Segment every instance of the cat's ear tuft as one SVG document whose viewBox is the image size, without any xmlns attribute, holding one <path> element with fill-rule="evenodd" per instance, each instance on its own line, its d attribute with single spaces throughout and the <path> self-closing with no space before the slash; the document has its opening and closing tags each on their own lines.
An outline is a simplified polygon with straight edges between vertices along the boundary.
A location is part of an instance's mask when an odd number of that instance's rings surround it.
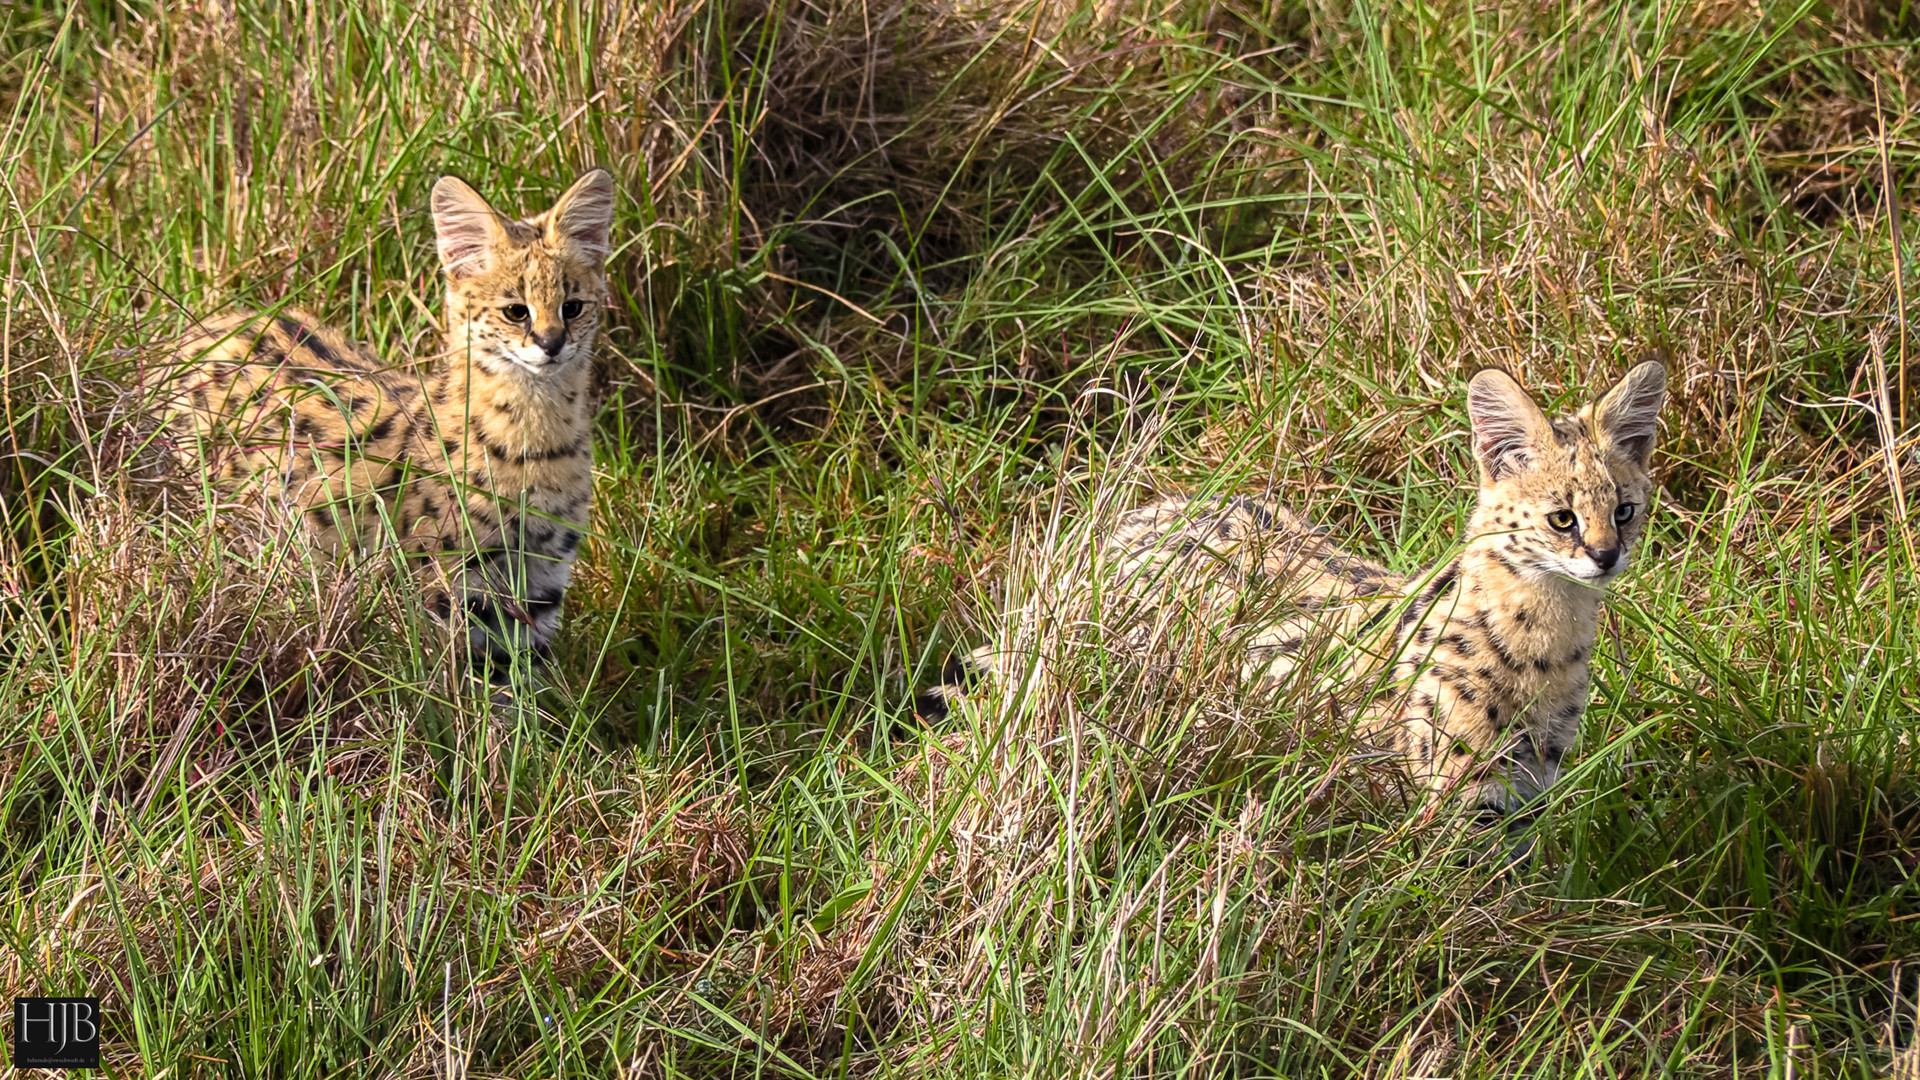
<svg viewBox="0 0 1920 1080">
<path fill-rule="evenodd" d="M 485 272 L 491 264 L 491 247 L 504 233 L 499 216 L 485 199 L 462 179 L 449 175 L 440 178 L 434 186 L 430 203 L 440 257 L 450 278 L 457 280 Z"/>
<path fill-rule="evenodd" d="M 1594 405 L 1592 412 L 1597 436 L 1604 446 L 1627 456 L 1643 469 L 1649 465 L 1654 441 L 1658 428 L 1658 416 L 1666 401 L 1667 371 L 1659 360 L 1648 360 L 1635 366 Z"/>
<path fill-rule="evenodd" d="M 1551 426 L 1544 414 L 1512 376 L 1498 369 L 1485 369 L 1476 374 L 1469 383 L 1467 405 L 1472 426 L 1475 456 L 1487 481 L 1497 481 L 1531 468 L 1539 459 L 1543 449 L 1554 441 Z"/>
<path fill-rule="evenodd" d="M 583 175 L 556 202 L 546 219 L 550 239 L 569 241 L 583 249 L 588 257 L 603 262 L 611 251 L 610 238 L 616 192 L 615 180 L 607 170 L 596 168 Z"/>
</svg>

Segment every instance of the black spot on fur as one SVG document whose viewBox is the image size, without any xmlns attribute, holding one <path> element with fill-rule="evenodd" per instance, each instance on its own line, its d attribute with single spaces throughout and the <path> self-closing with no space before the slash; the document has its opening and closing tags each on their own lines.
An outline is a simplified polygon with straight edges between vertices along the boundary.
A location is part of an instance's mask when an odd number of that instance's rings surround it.
<svg viewBox="0 0 1920 1080">
<path fill-rule="evenodd" d="M 287 360 L 287 354 L 282 347 L 270 339 L 264 337 L 254 340 L 251 356 L 259 363 L 265 366 L 279 367 Z"/>
<path fill-rule="evenodd" d="M 1501 663 L 1508 669 L 1516 672 L 1522 670 L 1520 662 L 1515 658 L 1498 632 L 1489 626 L 1485 633 L 1485 640 Z"/>
<path fill-rule="evenodd" d="M 1455 559 L 1436 575 L 1421 595 L 1420 606 L 1425 607 L 1429 605 L 1457 580 L 1460 567 L 1459 559 Z"/>
<path fill-rule="evenodd" d="M 1394 609 L 1389 606 L 1385 606 L 1368 617 L 1361 627 L 1362 633 L 1377 628 Z M 1402 631 L 1411 623 L 1421 616 L 1421 611 L 1415 607 L 1407 607 L 1398 614 L 1395 627 L 1396 631 Z"/>
<path fill-rule="evenodd" d="M 477 621 L 490 632 L 496 632 L 501 628 L 502 616 L 496 604 L 486 597 L 472 596 L 466 599 L 465 608 L 469 617 Z"/>
<path fill-rule="evenodd" d="M 1250 516 L 1260 530 L 1271 530 L 1275 522 L 1274 514 L 1265 506 L 1244 496 L 1236 497 L 1231 501 L 1232 505 Z"/>
<path fill-rule="evenodd" d="M 1521 569 L 1504 551 L 1495 550 L 1494 555 L 1496 563 L 1510 575 L 1516 577 L 1523 577 Z"/>
<path fill-rule="evenodd" d="M 916 695 L 913 701 L 913 713 L 927 722 L 936 722 L 945 718 L 950 711 L 950 696 L 972 690 L 978 686 L 985 674 L 963 656 L 950 656 L 942 667 L 940 681 L 936 686 Z"/>
</svg>

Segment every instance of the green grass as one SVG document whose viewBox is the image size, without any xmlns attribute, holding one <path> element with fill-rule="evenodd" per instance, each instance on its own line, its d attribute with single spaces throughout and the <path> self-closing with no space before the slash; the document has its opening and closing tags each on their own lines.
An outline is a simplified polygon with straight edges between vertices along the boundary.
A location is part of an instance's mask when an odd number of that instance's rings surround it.
<svg viewBox="0 0 1920 1080">
<path fill-rule="evenodd" d="M 102 995 L 112 1076 L 1884 1076 L 1920 1022 L 1920 591 L 1914 552 L 1920 343 L 1902 330 L 1916 236 L 1881 193 L 1913 191 L 1920 123 L 1909 79 L 1920 22 L 1903 4 L 1147 4 L 501 3 L 463 9 L 366 4 L 15 4 L 0 11 L 0 228 L 6 237 L 0 390 L 0 992 Z M 1510 877 L 1463 860 L 1460 824 L 1422 815 L 1315 700 L 1246 703 L 1100 657 L 1049 567 L 1085 520 L 1161 489 L 1278 487 L 1364 552 L 1410 572 L 1447 555 L 1471 497 L 1461 387 L 1487 363 L 1571 403 L 1652 344 L 1669 348 L 1675 373 L 1650 536 L 1610 606 L 1581 747 L 1543 822 L 1540 858 Z M 430 351 L 441 289 L 424 200 L 437 174 L 457 171 L 502 206 L 535 210 L 593 163 L 622 179 L 594 518 L 551 685 L 493 717 L 387 567 L 327 565 L 217 504 L 169 455 L 149 416 L 171 335 L 225 307 L 298 303 L 401 358 Z M 1000 635 L 1048 652 L 1030 690 L 918 730 L 907 704 L 950 649 Z M 1002 605 L 1054 614 L 996 629 Z"/>
</svg>

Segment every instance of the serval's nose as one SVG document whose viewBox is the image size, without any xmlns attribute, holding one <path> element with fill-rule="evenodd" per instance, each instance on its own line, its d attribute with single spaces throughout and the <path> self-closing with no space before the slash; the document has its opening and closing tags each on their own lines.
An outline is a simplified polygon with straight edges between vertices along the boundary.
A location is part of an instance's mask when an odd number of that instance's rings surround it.
<svg viewBox="0 0 1920 1080">
<path fill-rule="evenodd" d="M 561 324 L 545 331 L 537 327 L 532 330 L 531 335 L 534 342 L 549 358 L 554 358 L 565 344 L 567 335 L 565 325 Z"/>
</svg>

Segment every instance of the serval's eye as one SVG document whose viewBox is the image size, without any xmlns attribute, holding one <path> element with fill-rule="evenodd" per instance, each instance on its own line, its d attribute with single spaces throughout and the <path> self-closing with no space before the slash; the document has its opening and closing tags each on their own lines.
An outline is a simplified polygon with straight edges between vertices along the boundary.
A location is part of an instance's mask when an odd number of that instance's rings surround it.
<svg viewBox="0 0 1920 1080">
<path fill-rule="evenodd" d="M 1573 511 L 1566 509 L 1562 509 L 1551 512 L 1547 517 L 1547 521 L 1554 529 L 1564 532 L 1571 531 L 1575 528 L 1577 521 Z"/>
<path fill-rule="evenodd" d="M 1624 525 L 1632 520 L 1636 511 L 1635 503 L 1623 502 L 1617 506 L 1614 512 L 1614 519 L 1617 524 Z"/>
<path fill-rule="evenodd" d="M 575 299 L 564 302 L 561 308 L 563 318 L 571 320 L 579 316 L 584 311 L 584 305 L 582 301 Z"/>
<path fill-rule="evenodd" d="M 530 316 L 530 310 L 526 304 L 508 304 L 501 308 L 502 315 L 511 322 L 525 322 Z"/>
</svg>

